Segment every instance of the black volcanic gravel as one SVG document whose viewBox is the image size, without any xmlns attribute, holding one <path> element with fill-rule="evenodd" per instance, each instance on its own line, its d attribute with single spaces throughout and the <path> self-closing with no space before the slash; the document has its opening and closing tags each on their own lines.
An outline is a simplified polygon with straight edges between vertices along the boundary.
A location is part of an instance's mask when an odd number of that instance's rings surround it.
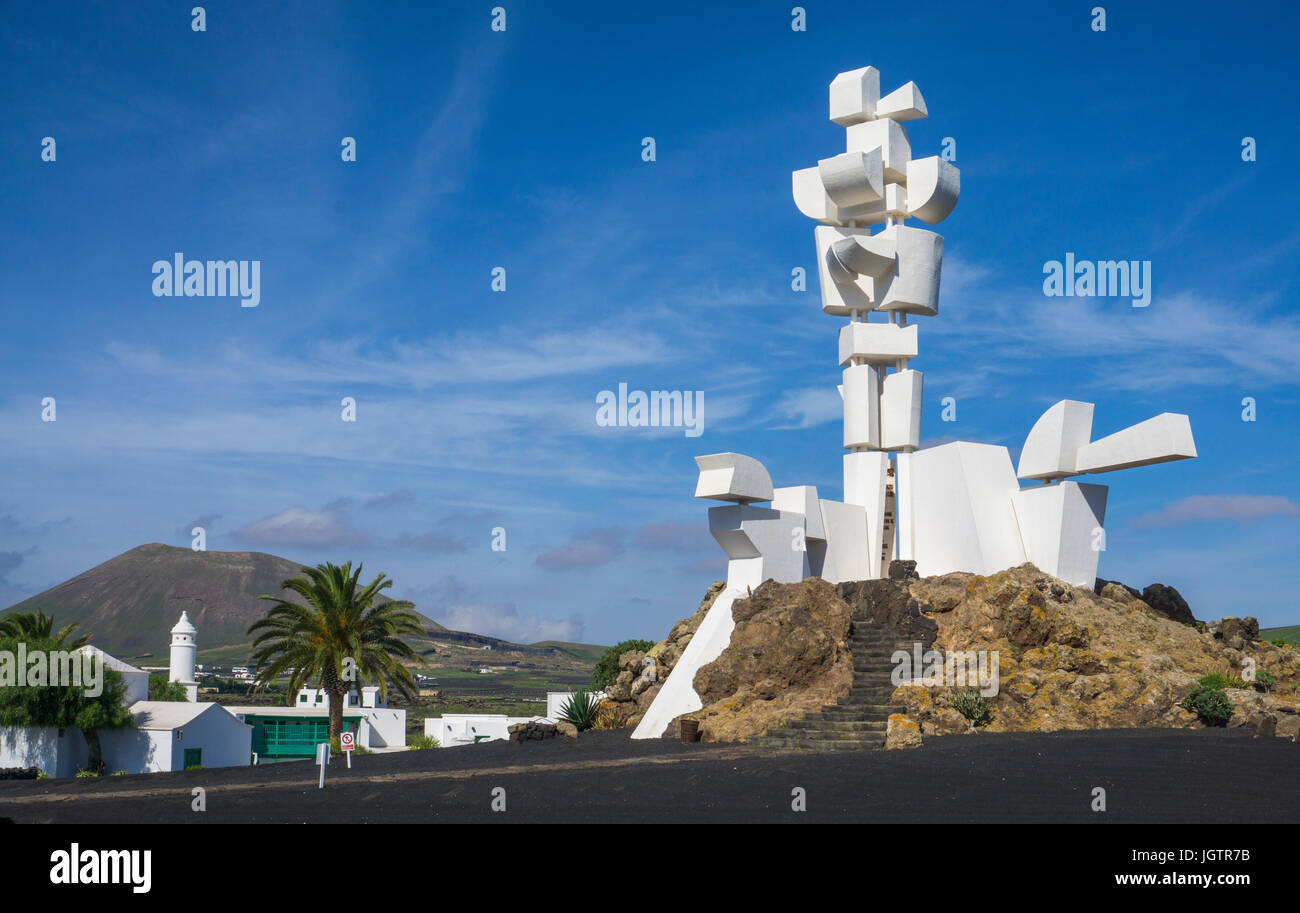
<svg viewBox="0 0 1300 913">
<path fill-rule="evenodd" d="M 0 818 L 19 822 L 107 823 L 486 822 L 1201 822 L 1300 822 L 1300 745 L 1239 730 L 1114 730 L 1050 733 L 986 733 L 928 739 L 920 750 L 832 753 L 780 752 L 741 745 L 687 744 L 669 740 L 631 741 L 626 731 L 584 733 L 576 742 L 560 738 L 520 745 L 498 742 L 456 748 L 356 756 L 349 772 L 342 757 L 330 763 L 324 791 L 317 788 L 317 769 L 311 762 L 81 780 L 0 781 Z M 791 811 L 791 793 L 798 786 L 807 792 L 807 812 Z M 191 811 L 193 787 L 206 790 L 207 812 Z M 1107 812 L 1091 811 L 1092 790 L 1106 789 Z M 497 786 L 506 790 L 506 811 L 494 812 L 490 806 Z"/>
</svg>

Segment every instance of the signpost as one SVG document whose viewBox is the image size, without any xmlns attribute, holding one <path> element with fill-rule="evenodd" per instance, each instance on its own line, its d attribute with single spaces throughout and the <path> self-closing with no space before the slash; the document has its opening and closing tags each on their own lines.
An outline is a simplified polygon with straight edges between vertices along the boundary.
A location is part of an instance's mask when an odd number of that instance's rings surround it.
<svg viewBox="0 0 1300 913">
<path fill-rule="evenodd" d="M 355 746 L 355 733 L 345 731 L 341 735 L 341 747 L 347 756 L 347 764 L 349 770 L 351 767 L 351 754 Z"/>
</svg>

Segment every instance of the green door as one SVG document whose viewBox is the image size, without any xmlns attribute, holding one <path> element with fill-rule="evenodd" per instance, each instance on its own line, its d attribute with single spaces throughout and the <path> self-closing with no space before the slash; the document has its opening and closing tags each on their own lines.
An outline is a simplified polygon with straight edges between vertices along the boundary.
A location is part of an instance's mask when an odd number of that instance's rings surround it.
<svg viewBox="0 0 1300 913">
<path fill-rule="evenodd" d="M 184 768 L 187 769 L 201 765 L 201 747 L 194 749 L 184 749 Z"/>
</svg>

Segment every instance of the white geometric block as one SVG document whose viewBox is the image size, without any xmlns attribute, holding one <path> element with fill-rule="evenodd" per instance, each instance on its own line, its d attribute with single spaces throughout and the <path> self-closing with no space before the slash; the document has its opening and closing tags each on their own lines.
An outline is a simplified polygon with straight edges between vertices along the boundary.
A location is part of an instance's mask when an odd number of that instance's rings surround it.
<svg viewBox="0 0 1300 913">
<path fill-rule="evenodd" d="M 895 458 L 895 477 L 894 481 L 896 526 L 895 537 L 895 555 L 900 560 L 914 560 L 915 555 L 913 525 L 912 470 L 912 452 L 899 452 Z"/>
<path fill-rule="evenodd" d="M 881 282 L 896 269 L 896 244 L 893 238 L 881 233 L 869 236 L 864 229 L 844 229 L 845 236 L 831 243 L 830 247 L 836 259 L 848 275 L 841 281 L 855 281 L 857 276 L 869 276 L 876 283 Z M 832 264 L 832 275 L 839 275 L 834 269 Z"/>
<path fill-rule="evenodd" d="M 910 81 L 879 100 L 875 107 L 875 113 L 877 118 L 887 118 L 901 122 L 928 117 L 926 104 L 915 82 Z"/>
<path fill-rule="evenodd" d="M 773 487 L 768 472 L 760 462 L 742 454 L 728 452 L 695 457 L 700 472 L 695 497 L 743 503 L 770 501 L 773 496 Z"/>
<path fill-rule="evenodd" d="M 886 213 L 900 222 L 908 216 L 908 199 L 906 186 L 898 183 L 886 183 L 885 188 L 883 207 Z"/>
<path fill-rule="evenodd" d="M 792 171 L 792 190 L 795 203 L 800 212 L 807 217 L 823 223 L 839 223 L 835 204 L 826 193 L 818 166 Z"/>
<path fill-rule="evenodd" d="M 864 312 L 873 310 L 875 297 L 880 283 L 869 274 L 855 274 L 835 255 L 834 247 L 837 243 L 850 239 L 857 239 L 866 243 L 877 243 L 867 229 L 842 228 L 824 225 L 814 230 L 822 305 L 825 313 L 840 316 L 849 316 L 854 309 Z"/>
<path fill-rule="evenodd" d="M 909 214 L 931 225 L 941 222 L 953 211 L 960 195 L 960 171 L 949 162 L 939 157 L 935 156 L 907 162 L 907 205 Z"/>
<path fill-rule="evenodd" d="M 829 86 L 829 114 L 832 121 L 842 126 L 847 126 L 876 118 L 876 107 L 879 100 L 879 70 L 869 66 L 855 70 L 838 74 Z"/>
<path fill-rule="evenodd" d="M 864 507 L 821 499 L 820 504 L 826 536 L 826 549 L 821 577 L 832 583 L 868 579 L 872 577 L 869 561 L 871 547 L 868 535 L 867 517 Z"/>
<path fill-rule="evenodd" d="M 1103 529 L 1108 486 L 1067 481 L 1048 485 L 1031 486 L 1013 494 L 1012 499 L 1027 559 L 1041 570 L 1076 586 L 1092 586 L 1097 578 L 1099 531 Z"/>
<path fill-rule="evenodd" d="M 846 152 L 868 152 L 879 149 L 882 153 L 885 179 L 892 182 L 907 183 L 907 164 L 911 157 L 910 143 L 904 130 L 895 120 L 879 119 L 851 125 L 846 130 L 847 141 Z"/>
<path fill-rule="evenodd" d="M 921 372 L 909 369 L 885 375 L 881 391 L 880 424 L 880 446 L 882 450 L 916 450 L 919 446 L 920 436 L 923 376 Z"/>
<path fill-rule="evenodd" d="M 1031 430 L 1022 449 L 1017 471 L 1018 478 L 1036 480 L 1069 477 L 1077 474 L 1075 469 L 1078 451 L 1089 442 L 1093 422 L 1094 404 L 1065 400 L 1058 402 L 1043 413 Z"/>
<path fill-rule="evenodd" d="M 804 526 L 805 516 L 750 504 L 739 504 L 709 508 L 709 531 L 728 556 L 728 588 L 758 587 L 765 579 L 774 579 L 780 582 L 796 582 L 804 578 L 806 555 L 792 547 L 795 530 Z"/>
<path fill-rule="evenodd" d="M 879 380 L 876 369 L 869 365 L 853 365 L 844 369 L 842 374 L 844 403 L 843 444 L 844 448 L 865 447 L 879 450 Z"/>
<path fill-rule="evenodd" d="M 865 511 L 868 543 L 867 562 L 868 579 L 873 579 L 880 576 L 887 494 L 886 490 L 890 460 L 887 454 L 879 451 L 859 451 L 843 455 L 844 503 L 861 506 Z"/>
<path fill-rule="evenodd" d="M 1020 490 L 1006 447 L 965 442 L 956 442 L 912 452 L 910 488 L 913 545 L 918 574 L 925 577 L 959 571 L 988 575 L 1022 563 L 1026 560 L 1011 496 Z"/>
<path fill-rule="evenodd" d="M 912 324 L 905 327 L 888 323 L 874 323 L 862 321 L 843 325 L 839 331 L 838 345 L 839 365 L 844 366 L 851 364 L 854 358 L 860 359 L 869 364 L 894 364 L 900 360 L 909 360 L 918 356 L 918 324 Z"/>
<path fill-rule="evenodd" d="M 1164 413 L 1157 416 L 1080 447 L 1078 451 L 1075 467 L 1077 473 L 1098 473 L 1196 457 L 1197 453 L 1188 416 L 1183 414 Z"/>
<path fill-rule="evenodd" d="M 926 230 L 896 224 L 883 230 L 881 234 L 894 239 L 897 246 L 897 268 L 892 278 L 872 289 L 877 311 L 896 311 L 929 316 L 937 315 L 942 261 L 943 239 L 940 235 Z"/>
<path fill-rule="evenodd" d="M 771 508 L 786 513 L 799 514 L 805 516 L 805 535 L 807 539 L 825 540 L 825 534 L 820 513 L 818 493 L 815 486 L 792 486 L 774 489 L 774 495 Z"/>
<path fill-rule="evenodd" d="M 818 162 L 818 172 L 827 196 L 833 201 L 837 208 L 851 208 L 877 203 L 884 198 L 883 159 L 881 149 L 867 152 L 847 152 Z"/>
</svg>

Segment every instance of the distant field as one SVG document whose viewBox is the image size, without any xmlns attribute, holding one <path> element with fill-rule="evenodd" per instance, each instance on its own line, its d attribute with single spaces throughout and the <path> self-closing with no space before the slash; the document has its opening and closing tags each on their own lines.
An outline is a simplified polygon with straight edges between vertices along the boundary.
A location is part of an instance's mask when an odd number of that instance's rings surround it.
<svg viewBox="0 0 1300 913">
<path fill-rule="evenodd" d="M 1261 640 L 1269 641 L 1280 638 L 1293 645 L 1300 645 L 1300 625 L 1262 629 L 1261 628 L 1260 635 Z"/>
</svg>

